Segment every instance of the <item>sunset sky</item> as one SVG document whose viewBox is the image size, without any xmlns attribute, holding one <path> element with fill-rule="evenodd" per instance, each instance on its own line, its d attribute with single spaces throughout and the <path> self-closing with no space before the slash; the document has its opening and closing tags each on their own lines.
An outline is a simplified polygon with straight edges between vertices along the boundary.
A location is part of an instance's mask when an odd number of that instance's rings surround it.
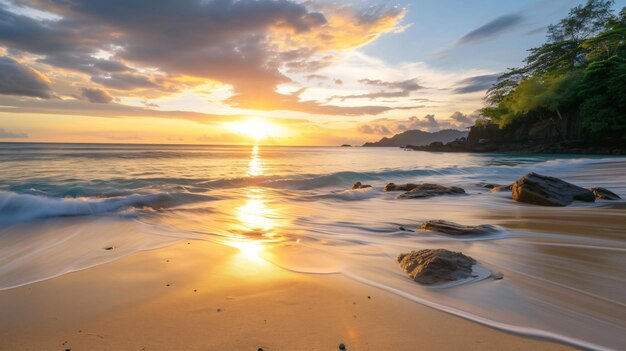
<svg viewBox="0 0 626 351">
<path fill-rule="evenodd" d="M 585 1 L 554 0 L 550 1 L 453 0 L 384 2 L 380 1 L 210 0 L 26 0 L 20 1 L 0 0 L 0 141 L 17 141 L 221 144 L 261 142 L 266 144 L 315 145 L 359 144 L 410 129 L 437 130 L 445 128 L 462 129 L 472 123 L 485 91 L 501 71 L 520 65 L 528 48 L 542 44 L 547 26 L 565 16 L 570 8 Z"/>
</svg>

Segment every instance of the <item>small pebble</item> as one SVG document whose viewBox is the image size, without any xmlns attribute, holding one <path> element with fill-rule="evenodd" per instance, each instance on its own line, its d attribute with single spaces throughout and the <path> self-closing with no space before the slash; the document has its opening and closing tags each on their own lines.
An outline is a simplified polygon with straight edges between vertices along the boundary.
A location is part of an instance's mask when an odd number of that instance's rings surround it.
<svg viewBox="0 0 626 351">
<path fill-rule="evenodd" d="M 258 351 L 264 351 L 263 348 L 258 348 Z"/>
<path fill-rule="evenodd" d="M 104 250 L 111 250 L 114 248 L 111 246 L 107 247 L 105 247 Z"/>
<path fill-rule="evenodd" d="M 371 296 L 366 297 L 369 299 L 371 299 Z"/>
<path fill-rule="evenodd" d="M 197 289 L 194 289 L 193 291 L 194 293 L 197 292 Z"/>
<path fill-rule="evenodd" d="M 219 308 L 218 307 L 217 312 L 221 312 L 221 308 Z"/>
<path fill-rule="evenodd" d="M 346 350 L 346 346 L 342 343 L 340 344 L 339 345 L 339 350 Z"/>
<path fill-rule="evenodd" d="M 166 284 L 166 287 L 170 287 L 170 284 Z"/>
<path fill-rule="evenodd" d="M 500 280 L 504 278 L 503 273 L 499 272 L 494 272 L 496 273 L 492 273 L 492 278 L 495 280 Z"/>
</svg>

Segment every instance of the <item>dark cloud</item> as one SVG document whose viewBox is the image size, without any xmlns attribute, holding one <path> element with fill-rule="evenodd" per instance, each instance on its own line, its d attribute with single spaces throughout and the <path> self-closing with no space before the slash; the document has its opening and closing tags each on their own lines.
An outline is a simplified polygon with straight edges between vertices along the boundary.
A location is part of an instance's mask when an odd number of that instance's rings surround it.
<svg viewBox="0 0 626 351">
<path fill-rule="evenodd" d="M 95 103 L 109 103 L 115 99 L 105 90 L 97 88 L 81 88 L 82 96 L 90 102 Z"/>
<path fill-rule="evenodd" d="M 546 34 L 547 32 L 547 27 L 545 26 L 541 26 L 543 27 L 539 27 L 526 32 L 525 35 L 530 36 L 540 34 Z"/>
<path fill-rule="evenodd" d="M 100 84 L 107 87 L 119 90 L 131 90 L 141 88 L 156 88 L 159 86 L 149 78 L 145 76 L 139 74 L 129 73 L 114 73 L 106 76 L 96 76 L 92 77 L 92 81 Z"/>
<path fill-rule="evenodd" d="M 52 97 L 49 83 L 46 77 L 36 70 L 21 64 L 8 56 L 0 57 L 0 94 L 36 97 L 47 99 Z"/>
<path fill-rule="evenodd" d="M 11 132 L 2 128 L 0 128 L 0 138 L 28 138 L 28 134 L 24 133 L 17 133 Z"/>
<path fill-rule="evenodd" d="M 500 74 L 491 74 L 489 75 L 485 75 L 475 76 L 464 79 L 457 83 L 454 92 L 458 94 L 463 94 L 477 92 L 486 90 L 490 88 L 497 80 Z"/>
<path fill-rule="evenodd" d="M 509 14 L 501 16 L 480 27 L 473 30 L 462 37 L 457 41 L 455 46 L 459 46 L 469 44 L 475 44 L 480 43 L 495 37 L 520 25 L 524 21 L 524 17 L 520 14 L 516 13 L 514 14 Z"/>
</svg>

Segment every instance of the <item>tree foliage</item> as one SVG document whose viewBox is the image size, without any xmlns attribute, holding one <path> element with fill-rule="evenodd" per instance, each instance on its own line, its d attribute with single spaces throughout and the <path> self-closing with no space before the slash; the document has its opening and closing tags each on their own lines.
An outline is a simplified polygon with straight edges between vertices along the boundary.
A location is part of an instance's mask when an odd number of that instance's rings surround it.
<svg viewBox="0 0 626 351">
<path fill-rule="evenodd" d="M 577 122 L 582 128 L 569 128 L 582 131 L 596 140 L 601 140 L 612 143 L 620 143 L 626 140 L 626 7 L 617 15 L 612 13 L 613 0 L 588 0 L 586 4 L 572 8 L 567 17 L 556 24 L 548 27 L 547 43 L 530 50 L 523 67 L 510 69 L 500 77 L 485 97 L 486 105 L 481 111 L 483 116 L 505 127 L 517 119 L 542 117 L 553 121 L 556 127 Z"/>
</svg>

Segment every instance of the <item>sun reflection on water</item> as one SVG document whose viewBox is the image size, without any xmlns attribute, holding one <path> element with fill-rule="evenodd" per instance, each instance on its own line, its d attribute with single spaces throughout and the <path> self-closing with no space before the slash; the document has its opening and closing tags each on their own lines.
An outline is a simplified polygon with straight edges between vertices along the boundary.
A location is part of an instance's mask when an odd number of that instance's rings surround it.
<svg viewBox="0 0 626 351">
<path fill-rule="evenodd" d="M 238 221 L 232 224 L 231 233 L 236 234 L 226 244 L 240 250 L 242 257 L 253 260 L 261 260 L 261 257 L 268 254 L 266 249 L 282 240 L 278 232 L 278 228 L 280 217 L 277 209 L 273 207 L 273 202 L 269 197 L 266 189 L 259 187 L 250 187 L 246 189 L 246 197 L 242 205 L 235 207 L 235 217 Z M 253 176 L 258 176 L 263 174 L 262 162 L 258 145 L 255 145 L 251 151 L 250 161 L 248 167 L 248 175 Z"/>
<path fill-rule="evenodd" d="M 248 175 L 253 176 L 259 176 L 263 174 L 263 171 L 262 164 L 259 152 L 259 148 L 258 145 L 254 145 L 251 152 L 251 158 L 248 165 Z"/>
</svg>

